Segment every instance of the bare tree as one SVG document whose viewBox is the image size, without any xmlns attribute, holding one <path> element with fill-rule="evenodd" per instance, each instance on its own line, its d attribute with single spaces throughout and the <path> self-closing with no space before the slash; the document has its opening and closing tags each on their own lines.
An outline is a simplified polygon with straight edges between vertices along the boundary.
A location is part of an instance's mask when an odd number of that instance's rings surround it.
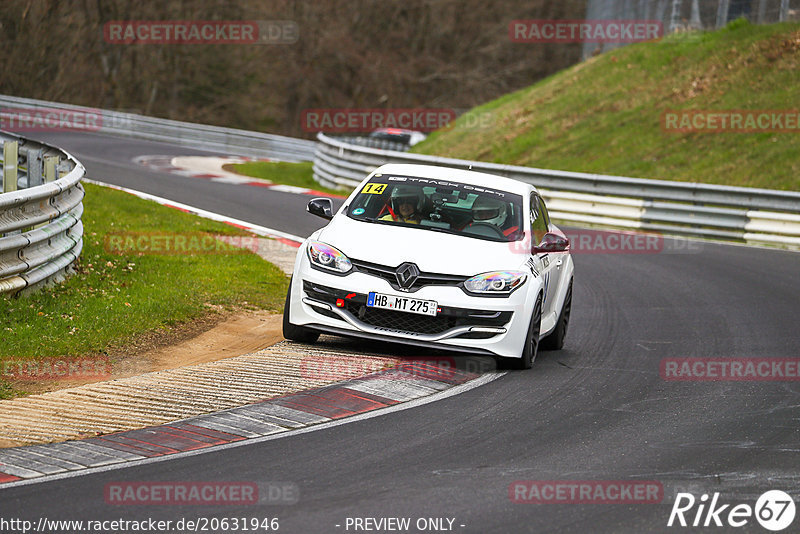
<svg viewBox="0 0 800 534">
<path fill-rule="evenodd" d="M 241 0 L 174 0 L 166 3 L 125 0 L 6 0 L 0 7 L 0 49 L 6 65 L 0 80 L 0 93 L 100 107 L 130 109 L 158 116 L 302 136 L 300 120 L 303 109 L 323 107 L 434 107 L 467 108 L 528 85 L 579 60 L 580 44 L 517 44 L 508 39 L 508 24 L 516 18 L 581 18 L 585 12 L 585 0 L 480 1 L 476 0 Z M 295 44 L 207 45 L 114 44 L 104 41 L 103 26 L 111 20 L 294 20 L 299 26 L 300 38 Z"/>
</svg>

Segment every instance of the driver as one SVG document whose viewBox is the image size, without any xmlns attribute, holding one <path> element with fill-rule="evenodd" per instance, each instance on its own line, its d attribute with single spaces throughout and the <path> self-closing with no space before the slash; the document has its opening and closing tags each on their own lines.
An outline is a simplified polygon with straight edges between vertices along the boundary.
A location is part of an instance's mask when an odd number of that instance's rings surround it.
<svg viewBox="0 0 800 534">
<path fill-rule="evenodd" d="M 473 203 L 471 210 L 472 212 L 472 222 L 467 226 L 471 226 L 476 223 L 487 223 L 501 228 L 506 219 L 507 213 L 505 203 L 501 201 L 489 197 L 479 196 Z"/>
<path fill-rule="evenodd" d="M 419 189 L 411 187 L 396 187 L 392 190 L 390 203 L 391 205 L 390 213 L 380 218 L 379 220 L 399 222 L 414 224 L 419 224 L 421 220 L 420 211 L 422 207 L 423 199 L 422 193 Z"/>
<path fill-rule="evenodd" d="M 466 229 L 480 223 L 490 224 L 496 227 L 503 235 L 508 236 L 517 231 L 519 227 L 513 226 L 504 230 L 503 226 L 506 222 L 507 218 L 507 206 L 505 202 L 490 197 L 480 196 L 474 202 L 471 209 L 472 213 L 472 221 L 464 228 Z"/>
</svg>

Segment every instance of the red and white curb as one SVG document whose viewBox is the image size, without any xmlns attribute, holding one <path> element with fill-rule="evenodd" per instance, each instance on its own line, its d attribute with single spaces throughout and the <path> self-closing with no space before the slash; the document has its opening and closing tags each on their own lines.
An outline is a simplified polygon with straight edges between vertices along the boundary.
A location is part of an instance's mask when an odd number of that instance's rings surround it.
<svg viewBox="0 0 800 534">
<path fill-rule="evenodd" d="M 378 373 L 215 413 L 202 415 L 163 425 L 68 442 L 27 446 L 0 450 L 0 486 L 5 487 L 73 476 L 217 450 L 329 427 L 370 416 L 376 416 L 445 398 L 474 388 L 500 377 L 503 373 L 484 374 L 443 367 L 424 361 L 411 361 Z"/>
<path fill-rule="evenodd" d="M 258 180 L 227 171 L 222 166 L 229 164 L 235 164 L 256 161 L 276 161 L 271 159 L 230 156 L 225 157 L 207 156 L 181 156 L 143 155 L 132 159 L 135 163 L 146 166 L 158 172 L 174 174 L 195 178 L 205 179 L 216 182 L 234 185 L 242 185 L 266 188 L 277 191 L 298 194 L 344 198 L 344 196 L 328 193 L 308 188 L 272 183 L 265 180 Z"/>
</svg>

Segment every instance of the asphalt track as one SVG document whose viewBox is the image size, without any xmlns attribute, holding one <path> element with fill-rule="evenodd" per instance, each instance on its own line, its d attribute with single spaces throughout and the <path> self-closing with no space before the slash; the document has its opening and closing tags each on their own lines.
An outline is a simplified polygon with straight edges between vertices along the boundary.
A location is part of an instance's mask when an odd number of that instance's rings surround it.
<svg viewBox="0 0 800 534">
<path fill-rule="evenodd" d="M 53 143 L 69 152 L 86 166 L 88 178 L 140 191 L 260 225 L 296 235 L 305 236 L 324 225 L 324 220 L 306 213 L 305 207 L 309 200 L 308 196 L 248 186 L 240 186 L 172 174 L 166 174 L 132 161 L 135 157 L 145 155 L 227 155 L 149 141 L 108 137 L 95 133 L 78 134 L 57 132 L 47 133 L 31 133 L 29 137 Z"/>
<path fill-rule="evenodd" d="M 706 243 L 692 254 L 576 254 L 573 318 L 564 351 L 541 353 L 531 372 L 513 372 L 475 389 L 428 404 L 312 432 L 168 461 L 0 490 L 0 516 L 33 519 L 171 519 L 205 517 L 279 517 L 281 533 L 348 532 L 346 518 L 409 517 L 413 523 L 419 518 L 454 518 L 454 532 L 640 532 L 705 531 L 767 532 L 752 519 L 744 529 L 666 527 L 675 492 L 720 493 L 720 502 L 753 504 L 761 493 L 775 488 L 789 492 L 800 504 L 800 382 L 675 382 L 662 380 L 658 366 L 665 357 L 798 357 L 798 329 L 800 254 Z M 306 235 L 320 225 L 302 209 L 309 197 L 155 173 L 129 161 L 142 154 L 195 154 L 200 152 L 162 144 L 77 134 L 38 135 L 67 149 L 87 166 L 87 176 L 299 235 Z M 217 481 L 290 482 L 299 488 L 299 500 L 292 505 L 208 506 L 113 506 L 104 502 L 104 485 L 112 481 Z M 531 504 L 510 502 L 509 485 L 518 480 L 594 480 L 659 481 L 665 490 L 662 504 Z M 798 530 L 799 517 L 786 532 Z"/>
</svg>

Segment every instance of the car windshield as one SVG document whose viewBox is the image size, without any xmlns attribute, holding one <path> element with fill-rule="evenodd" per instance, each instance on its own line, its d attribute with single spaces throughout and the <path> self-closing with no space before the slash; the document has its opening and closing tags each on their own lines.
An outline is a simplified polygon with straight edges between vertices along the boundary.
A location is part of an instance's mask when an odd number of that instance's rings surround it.
<svg viewBox="0 0 800 534">
<path fill-rule="evenodd" d="M 522 196 L 513 193 L 446 180 L 394 175 L 374 175 L 361 189 L 347 209 L 347 216 L 356 220 L 373 223 L 404 226 L 424 230 L 455 234 L 473 238 L 494 241 L 515 241 L 523 238 L 522 217 Z"/>
</svg>

